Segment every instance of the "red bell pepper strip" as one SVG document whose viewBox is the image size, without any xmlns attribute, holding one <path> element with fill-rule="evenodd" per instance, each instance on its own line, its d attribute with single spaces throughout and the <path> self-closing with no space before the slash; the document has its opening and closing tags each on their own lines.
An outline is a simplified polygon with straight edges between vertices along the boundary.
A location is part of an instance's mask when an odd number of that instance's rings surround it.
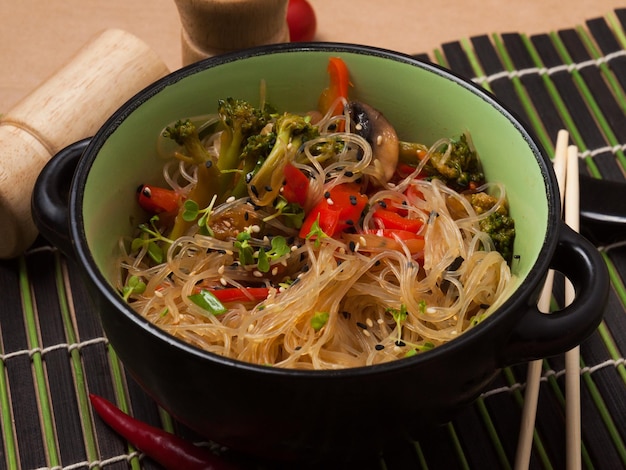
<svg viewBox="0 0 626 470">
<path fill-rule="evenodd" d="M 173 190 L 149 185 L 141 185 L 137 190 L 138 198 L 138 202 L 143 209 L 152 214 L 157 214 L 165 212 L 172 212 L 177 211 L 180 206 L 181 196 Z"/>
<path fill-rule="evenodd" d="M 209 451 L 164 430 L 149 425 L 123 412 L 107 400 L 91 393 L 89 397 L 93 408 L 103 421 L 140 451 L 144 453 L 167 469 L 174 470 L 183 468 L 187 470 L 235 470 L 239 467 L 213 454 Z"/>
<path fill-rule="evenodd" d="M 350 86 L 349 71 L 344 61 L 338 57 L 330 57 L 327 69 L 330 81 L 328 88 L 324 89 L 320 95 L 318 107 L 321 113 L 325 115 L 340 96 L 347 100 Z M 333 116 L 343 114 L 343 104 L 337 103 L 332 113 Z"/>
<path fill-rule="evenodd" d="M 404 244 L 412 255 L 424 251 L 425 242 L 424 237 L 415 233 L 403 230 L 383 229 L 369 229 L 360 234 L 343 234 L 343 238 L 354 243 L 359 243 L 359 251 L 372 252 L 378 252 L 388 250 L 401 250 Z"/>
<path fill-rule="evenodd" d="M 327 236 L 332 237 L 352 226 L 358 223 L 365 208 L 368 202 L 368 197 L 360 192 L 358 184 L 352 183 L 344 183 L 333 187 L 323 199 L 317 203 L 307 215 L 300 230 L 300 237 L 305 239 L 310 232 L 314 223 L 317 221 L 320 228 Z"/>
<path fill-rule="evenodd" d="M 230 302 L 263 301 L 269 296 L 269 288 L 265 287 L 248 287 L 244 288 L 234 288 L 214 289 L 210 291 L 219 301 L 226 303 Z"/>
<path fill-rule="evenodd" d="M 420 230 L 423 225 L 423 221 L 420 219 L 410 219 L 404 216 L 399 212 L 384 208 L 379 208 L 374 211 L 373 217 L 374 221 L 386 229 L 396 229 L 416 233 Z"/>
<path fill-rule="evenodd" d="M 285 183 L 282 189 L 282 196 L 290 203 L 296 203 L 303 207 L 305 206 L 309 184 L 309 180 L 306 175 L 291 163 L 287 163 L 284 169 Z"/>
</svg>

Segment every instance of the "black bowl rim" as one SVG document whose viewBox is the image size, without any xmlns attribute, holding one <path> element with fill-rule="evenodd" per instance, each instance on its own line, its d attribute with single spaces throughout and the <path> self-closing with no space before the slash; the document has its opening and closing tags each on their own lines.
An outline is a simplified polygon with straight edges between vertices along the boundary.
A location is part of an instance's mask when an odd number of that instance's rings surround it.
<svg viewBox="0 0 626 470">
<path fill-rule="evenodd" d="M 517 311 L 520 316 L 528 309 L 548 268 L 558 240 L 558 226 L 559 214 L 556 210 L 556 201 L 560 201 L 557 182 L 549 159 L 532 130 L 525 126 L 512 110 L 489 92 L 470 80 L 443 67 L 400 52 L 371 46 L 336 42 L 315 42 L 311 43 L 285 43 L 260 46 L 208 58 L 176 70 L 141 90 L 120 107 L 102 126 L 94 136 L 80 159 L 72 183 L 69 206 L 71 235 L 78 259 L 91 280 L 103 296 L 125 316 L 142 329 L 146 330 L 165 343 L 172 345 L 190 354 L 224 366 L 247 370 L 253 373 L 272 374 L 302 378 L 339 377 L 384 374 L 398 369 L 411 368 L 462 347 L 467 343 L 478 341 L 502 318 L 505 311 Z M 182 341 L 159 328 L 134 311 L 114 289 L 100 271 L 89 251 L 83 226 L 82 203 L 84 192 L 84 182 L 95 159 L 104 143 L 123 121 L 143 103 L 167 87 L 193 74 L 231 62 L 264 55 L 309 52 L 367 55 L 403 63 L 429 71 L 441 77 L 452 81 L 491 104 L 517 129 L 526 141 L 542 172 L 548 205 L 548 225 L 540 253 L 525 279 L 516 290 L 498 309 L 477 327 L 465 332 L 457 338 L 430 351 L 410 357 L 380 364 L 343 369 L 307 370 L 268 367 L 222 356 L 206 351 Z"/>
</svg>

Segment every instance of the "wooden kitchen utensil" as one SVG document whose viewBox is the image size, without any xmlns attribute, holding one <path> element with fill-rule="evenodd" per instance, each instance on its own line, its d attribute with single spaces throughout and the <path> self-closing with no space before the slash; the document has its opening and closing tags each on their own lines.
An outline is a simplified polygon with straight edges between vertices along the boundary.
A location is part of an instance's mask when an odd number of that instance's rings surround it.
<svg viewBox="0 0 626 470">
<path fill-rule="evenodd" d="M 182 63 L 186 65 L 208 57 L 236 50 L 262 45 L 289 41 L 289 31 L 286 19 L 288 0 L 174 0 L 179 12 L 182 26 L 181 34 L 182 54 Z"/>
<path fill-rule="evenodd" d="M 40 171 L 48 160 L 65 146 L 94 134 L 109 116 L 128 99 L 143 88 L 169 72 L 159 56 L 138 38 L 123 30 L 111 29 L 103 32 L 82 48 L 76 56 L 10 110 L 0 116 L 0 258 L 5 259 L 16 257 L 29 247 L 36 239 L 37 231 L 31 216 L 30 206 L 33 187 Z"/>
</svg>

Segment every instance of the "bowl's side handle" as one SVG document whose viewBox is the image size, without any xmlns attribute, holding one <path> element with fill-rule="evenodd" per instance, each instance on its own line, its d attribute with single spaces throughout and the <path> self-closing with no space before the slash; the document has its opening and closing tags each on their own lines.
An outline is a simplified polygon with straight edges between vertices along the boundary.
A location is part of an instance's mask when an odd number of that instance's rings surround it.
<svg viewBox="0 0 626 470">
<path fill-rule="evenodd" d="M 41 171 L 35 184 L 31 201 L 31 211 L 34 222 L 41 235 L 68 256 L 75 256 L 69 226 L 69 211 L 68 206 L 70 190 L 74 174 L 81 157 L 90 140 L 87 138 L 67 146 L 49 160 Z"/>
<path fill-rule="evenodd" d="M 608 269 L 596 247 L 565 224 L 561 223 L 558 243 L 550 267 L 566 276 L 573 284 L 576 294 L 573 302 L 559 311 L 547 314 L 539 311 L 536 306 L 530 306 L 521 318 L 512 333 L 501 357 L 502 367 L 527 361 L 545 358 L 563 353 L 578 345 L 594 331 L 602 320 L 609 290 L 609 280 Z"/>
</svg>

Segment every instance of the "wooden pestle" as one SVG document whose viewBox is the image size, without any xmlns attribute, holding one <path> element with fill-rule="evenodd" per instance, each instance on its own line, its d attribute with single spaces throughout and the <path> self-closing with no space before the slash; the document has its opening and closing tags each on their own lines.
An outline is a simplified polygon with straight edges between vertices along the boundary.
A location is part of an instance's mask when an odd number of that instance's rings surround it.
<svg viewBox="0 0 626 470">
<path fill-rule="evenodd" d="M 82 48 L 73 59 L 6 113 L 0 116 L 0 221 L 0 259 L 14 258 L 24 252 L 36 239 L 37 231 L 32 219 L 30 208 L 32 191 L 39 172 L 50 158 L 67 145 L 94 134 L 110 115 L 134 94 L 169 72 L 162 60 L 141 40 L 127 32 L 111 28 L 103 32 Z"/>
<path fill-rule="evenodd" d="M 228 52 L 256 46 L 289 41 L 289 32 L 286 19 L 288 0 L 174 0 L 178 10 L 182 26 L 181 36 L 183 65 L 186 65 L 208 57 Z"/>
</svg>

